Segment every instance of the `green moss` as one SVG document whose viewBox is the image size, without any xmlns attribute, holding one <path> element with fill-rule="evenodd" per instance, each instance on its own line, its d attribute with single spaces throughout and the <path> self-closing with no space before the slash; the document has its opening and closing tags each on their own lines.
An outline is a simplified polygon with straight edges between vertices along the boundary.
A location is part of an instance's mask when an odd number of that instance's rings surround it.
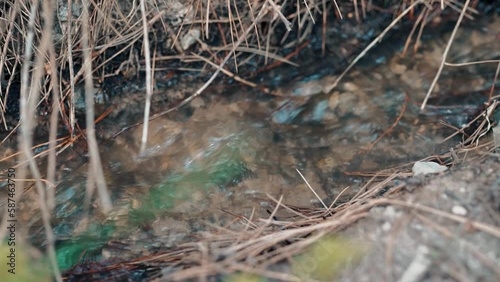
<svg viewBox="0 0 500 282">
<path fill-rule="evenodd" d="M 56 249 L 56 256 L 59 267 L 62 271 L 68 270 L 76 264 L 82 259 L 91 255 L 100 254 L 100 251 L 115 231 L 116 229 L 112 224 L 105 225 L 95 224 L 90 226 L 88 230 L 85 233 L 70 240 L 57 244 Z"/>
<path fill-rule="evenodd" d="M 295 258 L 292 264 L 294 273 L 303 281 L 317 280 L 322 281 L 332 281 L 347 264 L 356 262 L 361 258 L 364 253 L 364 247 L 349 240 L 333 236 L 331 237 L 324 238 L 315 243 L 303 254 Z"/>
<path fill-rule="evenodd" d="M 239 181 L 245 176 L 248 170 L 241 158 L 238 141 L 233 144 L 225 144 L 207 152 L 201 159 L 187 167 L 185 173 L 172 173 L 161 183 L 151 189 L 142 199 L 139 207 L 129 211 L 129 224 L 128 229 L 150 223 L 159 217 L 166 215 L 180 203 L 190 200 L 193 194 L 201 190 L 206 191 L 212 188 L 229 185 Z M 71 240 L 65 241 L 57 245 L 57 259 L 61 270 L 67 270 L 76 264 L 83 254 L 100 256 L 100 251 L 104 245 L 111 237 L 120 238 L 120 230 L 116 229 L 113 224 L 108 223 L 104 225 L 92 225 L 86 233 Z"/>
<path fill-rule="evenodd" d="M 142 199 L 142 203 L 140 207 L 130 212 L 130 222 L 134 225 L 139 225 L 153 221 L 156 217 L 161 216 L 169 212 L 179 203 L 190 200 L 193 194 L 201 190 L 205 191 L 215 187 L 221 187 L 233 184 L 242 180 L 248 174 L 248 169 L 246 165 L 242 160 L 239 149 L 234 146 L 227 145 L 207 152 L 203 158 L 187 167 L 185 173 L 174 173 L 170 175 L 161 183 L 150 190 L 149 194 Z"/>
<path fill-rule="evenodd" d="M 267 280 L 266 279 L 257 275 L 245 273 L 234 273 L 236 274 L 232 274 L 225 277 L 224 281 L 227 282 L 264 282 Z"/>
<path fill-rule="evenodd" d="M 51 268 L 48 262 L 48 259 L 35 260 L 30 257 L 27 250 L 17 244 L 14 246 L 9 246 L 4 243 L 0 248 L 0 266 L 0 281 L 5 282 L 46 282 L 52 281 L 52 275 L 50 271 Z"/>
</svg>

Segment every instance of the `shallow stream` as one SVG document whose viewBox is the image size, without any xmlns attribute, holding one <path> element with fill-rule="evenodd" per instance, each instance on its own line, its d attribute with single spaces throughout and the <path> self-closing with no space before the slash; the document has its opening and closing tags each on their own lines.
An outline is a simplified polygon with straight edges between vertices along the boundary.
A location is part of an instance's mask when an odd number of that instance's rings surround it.
<svg viewBox="0 0 500 282">
<path fill-rule="evenodd" d="M 440 124 L 442 120 L 458 128 L 479 111 L 486 100 L 496 65 L 486 64 L 457 68 L 445 68 L 426 111 L 421 114 L 419 106 L 437 71 L 448 34 L 428 39 L 418 52 L 400 56 L 407 34 L 402 34 L 400 39 L 382 44 L 401 47 L 389 51 L 381 49 L 369 55 L 370 61 L 354 68 L 335 89 L 326 93 L 321 92 L 337 76 L 337 69 L 325 70 L 325 60 L 312 63 L 287 77 L 287 68 L 280 68 L 261 78 L 263 84 L 279 91 L 282 96 L 277 97 L 252 89 L 231 85 L 221 92 L 212 87 L 185 109 L 150 122 L 148 147 L 144 153 L 139 154 L 142 126 L 128 130 L 111 140 L 107 139 L 124 125 L 134 123 L 131 117 L 120 116 L 120 120 L 107 120 L 98 130 L 102 135 L 101 151 L 108 187 L 112 195 L 114 208 L 110 215 L 104 216 L 94 209 L 96 202 L 85 205 L 87 163 L 79 161 L 67 162 L 61 169 L 61 179 L 57 187 L 57 204 L 54 222 L 59 263 L 64 270 L 72 267 L 82 256 L 115 260 L 148 254 L 193 238 L 209 224 L 222 225 L 229 224 L 235 215 L 260 217 L 268 215 L 271 198 L 283 197 L 283 202 L 290 205 L 308 207 L 320 204 L 295 169 L 299 169 L 327 206 L 346 186 L 350 187 L 340 200 L 346 199 L 358 191 L 366 179 L 355 172 L 374 172 L 442 152 L 461 140 L 441 141 L 454 131 Z M 460 31 L 447 60 L 455 63 L 498 58 L 500 27 L 497 19 L 481 28 L 465 28 Z M 43 232 L 40 218 L 30 218 L 30 233 L 33 241 L 43 244 Z M 130 97 L 144 94 L 131 92 Z"/>
</svg>

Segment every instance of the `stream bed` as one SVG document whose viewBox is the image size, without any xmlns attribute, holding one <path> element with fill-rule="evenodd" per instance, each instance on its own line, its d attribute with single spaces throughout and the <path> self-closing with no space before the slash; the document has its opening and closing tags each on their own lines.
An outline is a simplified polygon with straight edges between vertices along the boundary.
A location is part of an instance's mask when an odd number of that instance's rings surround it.
<svg viewBox="0 0 500 282">
<path fill-rule="evenodd" d="M 61 165 L 57 193 L 57 204 L 53 221 L 58 262 L 62 270 L 68 270 L 82 260 L 116 261 L 154 253 L 193 239 L 209 225 L 225 226 L 237 215 L 267 217 L 273 197 L 289 205 L 306 207 L 319 206 L 320 202 L 310 190 L 296 170 L 300 171 L 327 206 L 344 188 L 350 187 L 340 200 L 346 200 L 357 192 L 367 179 L 361 176 L 359 172 L 373 172 L 414 161 L 445 151 L 459 142 L 459 138 L 441 142 L 454 131 L 439 121 L 459 128 L 483 109 L 495 70 L 496 64 L 485 64 L 456 68 L 445 68 L 425 112 L 420 111 L 420 105 L 438 69 L 448 34 L 440 36 L 429 31 L 429 37 L 417 53 L 400 56 L 407 35 L 380 43 L 393 46 L 389 51 L 378 48 L 358 66 L 354 67 L 334 90 L 323 92 L 340 72 L 333 68 L 325 71 L 327 60 L 315 61 L 289 76 L 286 67 L 276 69 L 260 78 L 262 84 L 274 88 L 282 94 L 278 97 L 234 84 L 224 88 L 212 87 L 185 108 L 150 121 L 147 150 L 139 154 L 142 125 L 110 138 L 125 125 L 133 124 L 140 115 L 115 113 L 96 128 L 102 141 L 100 146 L 107 184 L 113 200 L 114 210 L 106 217 L 96 209 L 97 201 L 86 199 L 86 180 L 88 169 L 84 156 Z M 482 22 L 482 28 L 461 28 L 447 60 L 456 63 L 498 58 L 500 26 L 497 18 Z M 34 245 L 44 245 L 44 235 L 40 217 L 29 217 L 29 234 Z M 154 94 L 162 96 L 175 90 L 159 89 Z M 143 97 L 145 93 L 129 93 L 130 97 Z M 141 113 L 142 107 L 137 107 L 136 112 Z"/>
</svg>

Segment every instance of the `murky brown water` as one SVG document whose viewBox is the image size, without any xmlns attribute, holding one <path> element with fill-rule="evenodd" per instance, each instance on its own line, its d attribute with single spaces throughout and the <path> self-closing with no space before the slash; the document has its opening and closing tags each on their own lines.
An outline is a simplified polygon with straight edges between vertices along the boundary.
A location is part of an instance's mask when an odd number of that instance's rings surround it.
<svg viewBox="0 0 500 282">
<path fill-rule="evenodd" d="M 270 199 L 267 194 L 277 198 L 284 196 L 283 203 L 302 206 L 319 205 L 318 201 L 295 170 L 300 170 L 319 195 L 329 203 L 346 185 L 351 187 L 345 197 L 357 191 L 364 178 L 349 176 L 348 172 L 375 171 L 440 152 L 458 141 L 438 143 L 452 131 L 438 124 L 441 119 L 458 126 L 465 124 L 486 98 L 485 90 L 489 89 L 496 65 L 488 64 L 445 69 L 427 111 L 420 114 L 419 106 L 438 68 L 445 40 L 439 39 L 427 42 L 418 53 L 401 57 L 397 54 L 391 57 L 383 53 L 370 55 L 378 62 L 354 68 L 338 87 L 328 93 L 319 93 L 308 98 L 271 97 L 253 90 L 228 86 L 230 92 L 220 96 L 208 91 L 186 110 L 151 121 L 148 148 L 143 154 L 138 154 L 142 127 L 134 128 L 103 144 L 101 148 L 108 184 L 113 196 L 115 210 L 106 219 L 92 211 L 87 222 L 84 210 L 86 165 L 67 164 L 58 188 L 58 204 L 54 231 L 60 240 L 59 249 L 67 248 L 68 257 L 78 251 L 70 250 L 71 242 L 65 240 L 77 234 L 92 234 L 83 227 L 97 228 L 100 234 L 92 246 L 98 250 L 106 246 L 105 256 L 144 253 L 188 239 L 207 222 L 227 224 L 233 217 L 223 211 L 249 216 L 254 208 L 258 216 L 266 215 Z M 497 20 L 481 30 L 464 29 L 457 34 L 457 43 L 452 47 L 448 61 L 455 63 L 489 59 L 500 50 L 498 40 L 500 28 Z M 307 67 L 295 82 L 277 88 L 285 96 L 291 96 L 332 81 L 332 76 L 314 77 L 314 67 Z M 109 136 L 132 119 L 121 118 L 116 127 L 100 128 Z M 373 144 L 398 118 L 405 109 L 396 127 L 375 144 Z M 126 247 L 110 244 L 111 239 L 127 243 Z M 405 37 L 399 42 L 386 43 L 403 46 Z M 34 218 L 32 229 L 39 233 Z M 453 105 L 460 105 L 460 112 L 455 111 Z"/>
</svg>

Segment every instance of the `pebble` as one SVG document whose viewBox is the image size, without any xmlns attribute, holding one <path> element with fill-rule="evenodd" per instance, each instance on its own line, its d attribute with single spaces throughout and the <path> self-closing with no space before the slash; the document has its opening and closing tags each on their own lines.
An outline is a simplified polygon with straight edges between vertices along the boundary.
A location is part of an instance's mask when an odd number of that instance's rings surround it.
<svg viewBox="0 0 500 282">
<path fill-rule="evenodd" d="M 398 56 L 394 56 L 390 63 L 390 68 L 393 73 L 399 75 L 401 75 L 406 72 L 407 68 L 404 64 L 402 64 L 398 63 L 399 59 L 399 57 Z"/>
<path fill-rule="evenodd" d="M 467 209 L 465 207 L 458 205 L 454 205 L 452 208 L 452 213 L 456 215 L 462 216 L 466 216 L 468 213 Z"/>
<path fill-rule="evenodd" d="M 195 28 L 190 30 L 185 34 L 181 40 L 181 45 L 184 51 L 188 49 L 195 43 L 199 40 L 201 36 L 201 32 L 200 30 Z"/>
<path fill-rule="evenodd" d="M 434 162 L 429 162 L 417 161 L 413 166 L 412 171 L 414 175 L 415 176 L 420 175 L 433 174 L 443 172 L 447 170 L 448 169 L 447 167 Z"/>
<path fill-rule="evenodd" d="M 347 82 L 344 84 L 344 88 L 346 91 L 353 92 L 357 92 L 359 89 L 359 87 L 355 84 L 351 82 Z"/>
<path fill-rule="evenodd" d="M 190 104 L 193 108 L 200 108 L 205 106 L 206 104 L 202 97 L 197 97 L 193 99 Z"/>
<path fill-rule="evenodd" d="M 392 224 L 391 223 L 386 221 L 382 226 L 382 230 L 384 230 L 386 232 L 390 231 L 392 227 Z"/>
</svg>

